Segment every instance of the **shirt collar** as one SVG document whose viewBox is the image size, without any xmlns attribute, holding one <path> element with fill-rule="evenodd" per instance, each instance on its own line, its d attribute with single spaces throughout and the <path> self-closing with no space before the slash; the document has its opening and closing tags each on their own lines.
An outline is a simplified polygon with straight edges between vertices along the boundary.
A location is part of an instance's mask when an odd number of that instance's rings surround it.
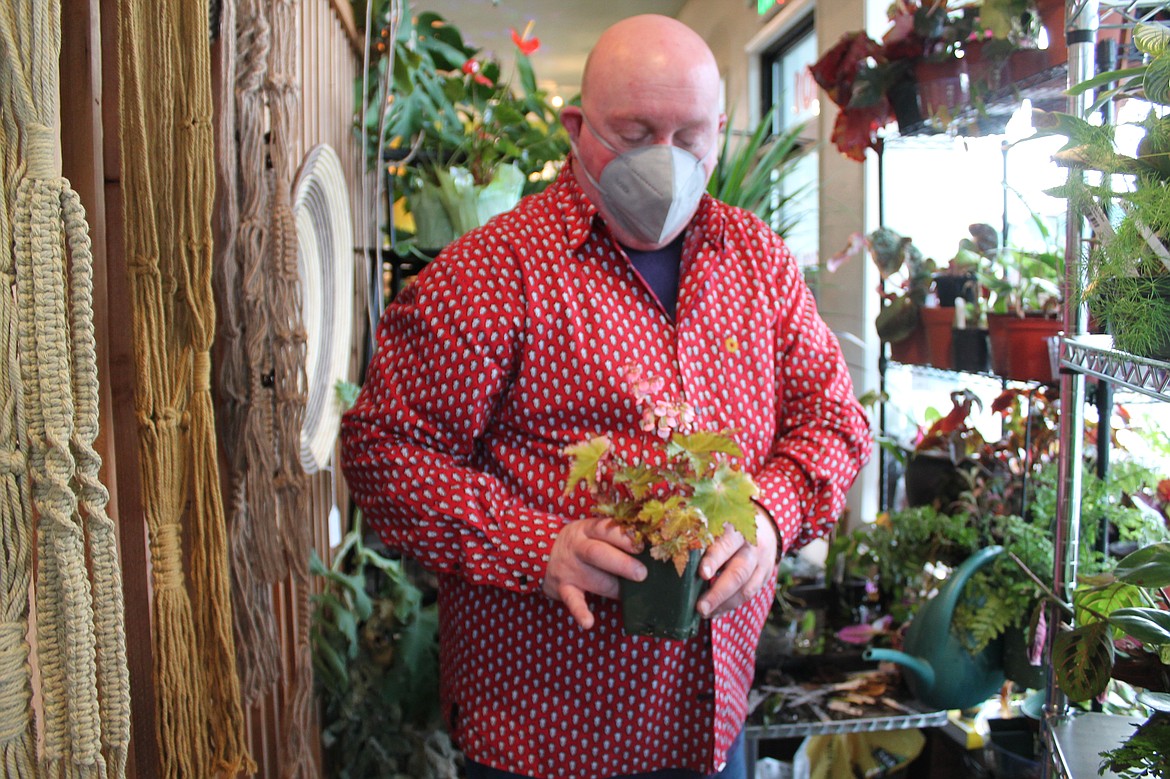
<svg viewBox="0 0 1170 779">
<path fill-rule="evenodd" d="M 576 250 L 589 238 L 593 228 L 593 221 L 596 217 L 600 222 L 600 215 L 598 210 L 578 183 L 573 169 L 578 163 L 574 155 L 570 152 L 553 186 L 556 206 L 562 217 L 569 248 Z"/>
</svg>

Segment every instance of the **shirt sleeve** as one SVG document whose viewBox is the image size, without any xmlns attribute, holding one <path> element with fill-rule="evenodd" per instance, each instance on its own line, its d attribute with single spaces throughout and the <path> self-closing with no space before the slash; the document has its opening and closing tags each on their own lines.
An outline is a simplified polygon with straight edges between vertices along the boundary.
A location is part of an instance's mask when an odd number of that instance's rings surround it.
<svg viewBox="0 0 1170 779">
<path fill-rule="evenodd" d="M 764 467 L 754 477 L 761 491 L 757 500 L 767 509 L 778 528 L 783 552 L 790 552 L 829 532 L 844 509 L 846 493 L 858 472 L 870 458 L 872 439 L 867 416 L 855 397 L 852 382 L 837 339 L 818 314 L 814 299 L 782 241 L 774 236 L 775 251 L 783 260 L 779 287 L 788 292 L 776 320 L 777 429 Z"/>
<path fill-rule="evenodd" d="M 387 309 L 379 325 L 378 347 L 356 404 L 342 417 L 341 462 L 350 490 L 369 523 L 390 546 L 410 554 L 435 572 L 458 575 L 470 582 L 530 593 L 539 587 L 553 542 L 565 519 L 523 505 L 492 475 L 472 465 L 475 449 L 514 367 L 524 316 L 518 271 L 501 258 L 478 273 L 453 255 L 435 260 Z"/>
</svg>

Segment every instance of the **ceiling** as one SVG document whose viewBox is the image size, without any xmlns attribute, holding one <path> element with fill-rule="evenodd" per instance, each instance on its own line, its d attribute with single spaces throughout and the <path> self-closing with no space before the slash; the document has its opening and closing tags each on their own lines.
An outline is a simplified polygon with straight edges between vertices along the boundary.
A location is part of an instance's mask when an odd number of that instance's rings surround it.
<svg viewBox="0 0 1170 779">
<path fill-rule="evenodd" d="M 531 34 L 540 40 L 540 48 L 531 55 L 534 72 L 541 87 L 568 100 L 579 91 L 581 70 L 586 56 L 601 32 L 614 22 L 637 13 L 655 13 L 675 17 L 687 0 L 589 0 L 581 1 L 549 0 L 415 0 L 411 5 L 414 11 L 435 11 L 459 28 L 468 44 L 482 49 L 486 56 L 494 56 L 500 60 L 504 74 L 509 72 L 514 50 L 510 30 L 514 28 L 522 34 L 530 20 L 535 23 Z"/>
</svg>

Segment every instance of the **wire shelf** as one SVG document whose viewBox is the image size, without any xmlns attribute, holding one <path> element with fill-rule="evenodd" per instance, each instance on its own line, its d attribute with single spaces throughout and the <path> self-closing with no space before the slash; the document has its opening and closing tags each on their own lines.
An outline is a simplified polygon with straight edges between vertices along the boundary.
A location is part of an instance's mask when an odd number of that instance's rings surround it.
<svg viewBox="0 0 1170 779">
<path fill-rule="evenodd" d="M 1093 376 L 1162 401 L 1170 401 L 1170 363 L 1139 357 L 1112 349 L 1112 338 L 1107 335 L 1082 335 L 1075 337 L 1062 339 L 1061 366 L 1066 368 Z"/>
<path fill-rule="evenodd" d="M 785 723 L 768 725 L 749 725 L 745 727 L 745 738 L 758 741 L 763 740 L 820 735 L 903 730 L 907 729 L 945 726 L 948 721 L 948 710 L 938 710 L 888 716 L 864 717 L 853 719 Z"/>
</svg>

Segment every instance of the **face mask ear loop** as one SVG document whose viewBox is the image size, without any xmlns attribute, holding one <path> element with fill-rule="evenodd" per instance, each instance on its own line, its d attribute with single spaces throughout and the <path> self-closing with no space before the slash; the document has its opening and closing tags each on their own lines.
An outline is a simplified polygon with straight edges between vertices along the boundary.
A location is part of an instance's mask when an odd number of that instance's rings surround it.
<svg viewBox="0 0 1170 779">
<path fill-rule="evenodd" d="M 589 171 L 577 146 L 576 142 L 571 141 L 571 148 L 581 169 L 585 176 L 592 186 L 600 192 L 602 188 L 599 182 Z M 602 146 L 616 155 L 620 153 L 602 137 L 597 132 L 582 109 L 581 113 L 583 124 L 588 127 L 589 131 Z"/>
<path fill-rule="evenodd" d="M 582 109 L 582 117 L 584 125 L 587 126 L 590 132 L 605 149 L 616 155 L 620 155 L 619 150 L 607 141 L 595 128 Z"/>
</svg>

